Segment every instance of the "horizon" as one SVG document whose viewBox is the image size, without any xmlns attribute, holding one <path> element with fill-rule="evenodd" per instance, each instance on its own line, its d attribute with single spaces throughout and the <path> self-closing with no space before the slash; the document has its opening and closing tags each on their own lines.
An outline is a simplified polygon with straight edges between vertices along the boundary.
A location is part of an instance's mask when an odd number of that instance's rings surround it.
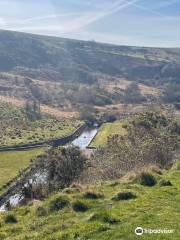
<svg viewBox="0 0 180 240">
<path fill-rule="evenodd" d="M 21 0 L 2 0 L 0 3 L 0 29 L 36 34 L 44 36 L 49 36 L 88 41 L 93 41 L 110 44 L 129 46 L 167 48 L 180 48 L 180 33 L 179 29 L 180 21 L 180 0 L 160 0 L 158 1 L 152 0 L 151 3 L 143 0 L 113 0 L 109 1 L 105 0 L 101 0 L 98 2 L 91 0 L 85 2 L 81 0 L 67 0 L 66 2 L 54 0 L 41 0 L 37 2 L 34 0 L 28 0 L 25 2 Z"/>
<path fill-rule="evenodd" d="M 16 33 L 20 34 L 24 34 L 37 36 L 42 37 L 54 38 L 70 40 L 71 41 L 75 41 L 90 42 L 94 42 L 98 44 L 113 45 L 113 46 L 122 47 L 126 47 L 143 48 L 152 48 L 157 49 L 155 48 L 160 49 L 180 49 L 180 45 L 179 47 L 164 47 L 152 46 L 130 45 L 125 44 L 111 43 L 99 41 L 92 40 L 90 39 L 88 40 L 71 38 L 51 35 L 49 35 L 27 32 L 16 31 L 12 30 L 0 29 L 0 31 Z"/>
</svg>

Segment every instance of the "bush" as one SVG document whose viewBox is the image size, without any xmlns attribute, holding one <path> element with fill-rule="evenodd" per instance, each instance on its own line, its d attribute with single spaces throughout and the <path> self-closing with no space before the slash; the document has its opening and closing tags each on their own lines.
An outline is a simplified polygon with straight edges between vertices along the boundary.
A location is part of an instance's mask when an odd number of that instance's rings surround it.
<svg viewBox="0 0 180 240">
<path fill-rule="evenodd" d="M 71 146 L 66 148 L 62 147 L 56 148 L 47 152 L 47 157 L 43 158 L 39 158 L 36 162 L 36 166 L 35 167 L 40 169 L 41 171 L 43 168 L 47 175 L 48 182 L 51 182 L 51 186 L 49 190 L 49 192 L 57 191 L 64 188 L 69 187 L 72 183 L 73 182 L 79 178 L 86 167 L 86 158 L 82 154 L 78 147 Z"/>
<path fill-rule="evenodd" d="M 110 214 L 105 210 L 98 213 L 95 213 L 90 216 L 88 220 L 91 221 L 100 221 L 105 223 L 114 224 L 120 221 L 115 217 Z"/>
<path fill-rule="evenodd" d="M 112 199 L 113 200 L 119 201 L 120 200 L 126 200 L 135 199 L 137 197 L 134 193 L 130 192 L 120 192 L 116 194 Z"/>
<path fill-rule="evenodd" d="M 8 214 L 10 215 L 6 215 L 4 221 L 5 223 L 9 223 L 12 224 L 17 223 L 17 219 L 16 218 L 13 214 Z"/>
<path fill-rule="evenodd" d="M 52 197 L 49 203 L 49 207 L 50 211 L 58 211 L 64 208 L 69 205 L 69 200 L 66 196 L 60 195 L 56 196 L 58 195 L 54 196 L 53 199 Z"/>
<path fill-rule="evenodd" d="M 162 179 L 159 183 L 160 186 L 172 186 L 172 183 L 168 180 Z"/>
<path fill-rule="evenodd" d="M 150 173 L 146 172 L 142 172 L 138 177 L 137 179 L 140 184 L 144 186 L 148 186 L 150 187 L 156 185 L 157 182 L 155 177 Z"/>
<path fill-rule="evenodd" d="M 45 208 L 41 206 L 38 206 L 36 209 L 36 215 L 39 217 L 47 215 L 45 214 L 47 213 Z"/>
<path fill-rule="evenodd" d="M 89 208 L 87 204 L 83 202 L 78 200 L 79 201 L 75 201 L 72 205 L 73 210 L 77 212 L 84 212 L 88 210 Z"/>
<path fill-rule="evenodd" d="M 95 199 L 93 200 L 100 198 L 104 197 L 103 196 L 102 194 L 93 192 L 87 192 L 85 193 L 84 193 L 83 197 L 87 199 Z"/>
</svg>

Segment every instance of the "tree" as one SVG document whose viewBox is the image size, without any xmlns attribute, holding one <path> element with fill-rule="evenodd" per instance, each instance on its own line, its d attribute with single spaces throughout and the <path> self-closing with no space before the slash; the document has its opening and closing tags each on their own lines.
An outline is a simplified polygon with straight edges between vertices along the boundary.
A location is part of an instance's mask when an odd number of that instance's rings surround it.
<svg viewBox="0 0 180 240">
<path fill-rule="evenodd" d="M 126 89 L 124 92 L 124 99 L 125 103 L 140 103 L 146 100 L 146 98 L 142 95 L 138 85 L 135 83 L 131 83 Z"/>
<path fill-rule="evenodd" d="M 165 89 L 165 91 L 163 97 L 162 97 L 165 102 L 169 102 L 174 103 L 172 102 L 179 103 L 180 101 L 180 85 L 178 84 L 169 84 Z"/>
<path fill-rule="evenodd" d="M 74 181 L 78 179 L 86 167 L 86 163 L 87 159 L 86 158 L 81 152 L 78 147 L 71 146 L 65 148 L 63 147 L 51 149 L 46 155 L 39 158 L 37 160 L 34 167 L 47 175 L 47 183 L 46 183 L 49 187 L 49 192 L 55 191 L 63 188 L 68 186 Z"/>
<path fill-rule="evenodd" d="M 93 106 L 89 105 L 84 105 L 86 106 L 81 107 L 80 112 L 80 118 L 85 121 L 87 125 L 91 125 L 90 126 L 94 124 L 95 121 L 96 123 L 96 119 L 95 108 Z"/>
<path fill-rule="evenodd" d="M 41 102 L 37 102 L 35 99 L 33 102 L 26 101 L 25 108 L 25 112 L 28 120 L 33 121 L 37 120 L 41 118 L 40 103 Z"/>
</svg>

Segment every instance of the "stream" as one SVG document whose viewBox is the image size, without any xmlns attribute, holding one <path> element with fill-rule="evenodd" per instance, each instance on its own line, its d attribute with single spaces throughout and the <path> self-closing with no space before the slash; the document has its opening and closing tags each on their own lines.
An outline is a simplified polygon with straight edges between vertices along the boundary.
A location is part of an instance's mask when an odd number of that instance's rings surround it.
<svg viewBox="0 0 180 240">
<path fill-rule="evenodd" d="M 85 150 L 89 145 L 93 139 L 96 135 L 98 131 L 98 127 L 94 127 L 90 128 L 87 128 L 74 140 L 65 145 L 69 146 L 67 145 L 73 145 L 78 146 L 81 150 Z M 19 192 L 18 193 L 10 197 L 9 200 L 11 206 L 17 206 L 22 199 L 22 194 L 23 193 Z M 0 212 L 2 212 L 6 211 L 5 204 L 3 204 L 0 208 Z M 37 181 L 41 181 L 41 179 L 39 175 L 37 178 Z"/>
</svg>

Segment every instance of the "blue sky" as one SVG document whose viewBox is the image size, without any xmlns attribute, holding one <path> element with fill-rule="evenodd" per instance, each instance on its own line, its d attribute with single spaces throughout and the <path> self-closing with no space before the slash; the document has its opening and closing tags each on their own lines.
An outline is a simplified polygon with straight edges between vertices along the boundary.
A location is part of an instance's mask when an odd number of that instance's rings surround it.
<svg viewBox="0 0 180 240">
<path fill-rule="evenodd" d="M 151 46 L 166 47 L 180 47 L 180 0 L 0 0 L 0 29 L 12 30 L 33 33 L 79 39 L 88 40 L 92 40 L 123 45 Z"/>
</svg>

